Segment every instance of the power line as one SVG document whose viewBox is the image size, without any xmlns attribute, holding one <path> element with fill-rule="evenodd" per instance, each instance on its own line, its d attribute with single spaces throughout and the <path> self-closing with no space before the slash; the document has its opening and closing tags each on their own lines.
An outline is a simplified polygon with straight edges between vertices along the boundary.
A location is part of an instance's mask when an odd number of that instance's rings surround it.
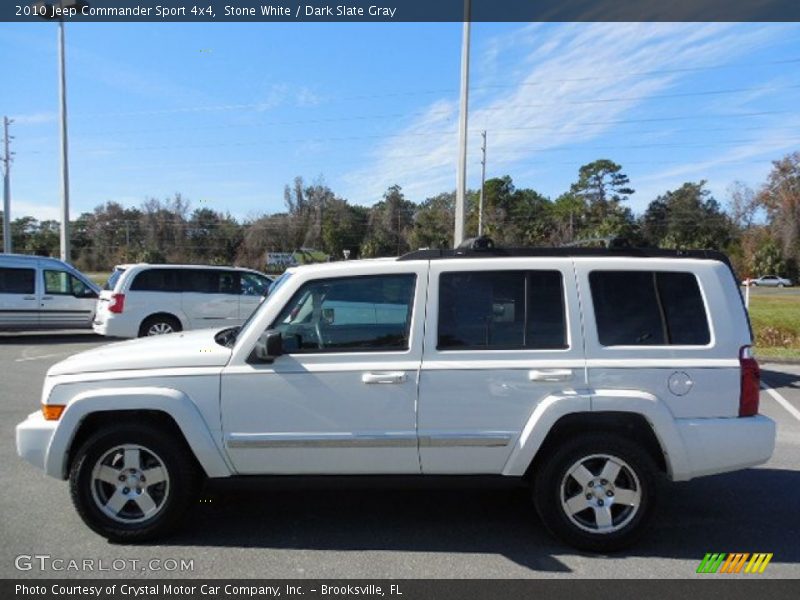
<svg viewBox="0 0 800 600">
<path fill-rule="evenodd" d="M 259 111 L 274 108 L 273 102 L 261 101 L 263 102 L 238 103 L 211 105 L 201 105 L 142 111 L 135 111 L 100 113 L 77 113 L 73 118 L 119 117 L 136 116 L 153 116 L 163 114 L 174 114 L 198 112 L 210 112 L 248 110 Z M 628 76 L 642 76 L 718 70 L 750 68 L 800 63 L 800 58 L 791 58 L 783 60 L 748 63 L 732 63 L 690 67 L 681 67 L 629 72 Z M 478 86 L 470 86 L 470 90 L 528 87 L 533 86 L 539 87 L 552 84 L 581 82 L 598 80 L 619 79 L 619 75 L 610 73 L 606 75 L 597 75 L 575 78 L 540 79 L 535 81 L 510 84 L 490 84 Z M 447 88 L 390 92 L 383 93 L 339 96 L 334 101 L 344 101 L 393 97 L 402 97 L 456 92 L 457 88 Z M 767 88 L 741 88 L 737 90 L 728 90 L 692 93 L 692 95 L 727 93 L 738 93 L 744 91 L 757 91 Z M 782 89 L 782 86 L 775 86 L 774 89 Z"/>
</svg>

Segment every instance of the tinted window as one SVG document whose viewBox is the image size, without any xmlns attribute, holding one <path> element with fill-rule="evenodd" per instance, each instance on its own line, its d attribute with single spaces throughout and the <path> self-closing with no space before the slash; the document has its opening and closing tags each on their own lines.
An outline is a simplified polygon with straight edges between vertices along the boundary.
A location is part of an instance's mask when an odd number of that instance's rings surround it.
<svg viewBox="0 0 800 600">
<path fill-rule="evenodd" d="M 149 269 L 141 272 L 136 276 L 130 287 L 131 291 L 151 291 L 168 292 L 181 291 L 181 270 L 175 269 Z"/>
<path fill-rule="evenodd" d="M 415 275 L 387 275 L 319 280 L 305 284 L 293 297 L 273 324 L 273 328 L 282 331 L 286 352 L 396 350 L 408 349 L 408 345 L 415 281 Z"/>
<path fill-rule="evenodd" d="M 443 273 L 440 278 L 439 299 L 438 349 L 551 349 L 566 348 L 566 328 L 561 274 L 557 271 L 507 271 L 503 272 L 463 272 Z"/>
<path fill-rule="evenodd" d="M 239 294 L 239 277 L 238 272 L 217 270 L 188 269 L 181 272 L 182 282 L 182 291 L 191 292 L 222 294 Z"/>
<path fill-rule="evenodd" d="M 635 271 L 594 271 L 589 278 L 600 343 L 605 346 L 624 345 L 704 345 L 709 343 L 710 336 L 706 314 L 696 277 L 690 273 Z"/>
<path fill-rule="evenodd" d="M 0 293 L 15 294 L 35 294 L 35 269 L 13 268 L 0 268 Z"/>
</svg>

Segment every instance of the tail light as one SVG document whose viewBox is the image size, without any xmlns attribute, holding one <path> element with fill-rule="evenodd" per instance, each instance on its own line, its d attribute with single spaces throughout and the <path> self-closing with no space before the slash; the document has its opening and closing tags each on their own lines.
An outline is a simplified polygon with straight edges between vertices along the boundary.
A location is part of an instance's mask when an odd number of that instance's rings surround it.
<svg viewBox="0 0 800 600">
<path fill-rule="evenodd" d="M 760 369 L 756 360 L 753 356 L 751 346 L 744 346 L 740 349 L 739 356 L 741 379 L 739 409 L 739 416 L 743 417 L 757 415 L 759 407 L 760 379 Z"/>
<path fill-rule="evenodd" d="M 118 314 L 123 312 L 124 306 L 124 302 L 125 298 L 124 294 L 118 294 L 116 293 L 111 296 L 110 303 L 108 308 L 109 312 Z"/>
</svg>

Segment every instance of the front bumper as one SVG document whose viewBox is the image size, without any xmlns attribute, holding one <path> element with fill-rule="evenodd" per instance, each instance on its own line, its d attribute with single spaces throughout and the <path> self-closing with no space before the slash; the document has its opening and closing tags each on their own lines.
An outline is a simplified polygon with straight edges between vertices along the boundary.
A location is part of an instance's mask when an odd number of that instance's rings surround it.
<svg viewBox="0 0 800 600">
<path fill-rule="evenodd" d="M 733 418 L 681 419 L 676 422 L 684 443 L 690 472 L 674 479 L 682 480 L 743 469 L 767 462 L 771 457 L 775 448 L 776 430 L 775 422 L 761 414 L 752 417 Z"/>
<path fill-rule="evenodd" d="M 15 432 L 17 452 L 19 456 L 42 470 L 46 470 L 46 458 L 49 447 L 59 421 L 46 421 L 40 410 L 30 414 L 27 419 L 16 426 Z"/>
</svg>

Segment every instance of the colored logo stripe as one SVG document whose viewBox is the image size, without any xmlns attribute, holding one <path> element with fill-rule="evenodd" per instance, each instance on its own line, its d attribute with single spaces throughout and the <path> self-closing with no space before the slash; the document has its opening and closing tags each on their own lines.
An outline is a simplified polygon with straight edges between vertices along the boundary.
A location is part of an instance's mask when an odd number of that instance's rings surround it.
<svg viewBox="0 0 800 600">
<path fill-rule="evenodd" d="M 727 555 L 724 553 L 707 553 L 701 563 L 697 570 L 697 573 L 716 573 L 720 565 Z"/>
<path fill-rule="evenodd" d="M 774 553 L 756 553 L 752 554 L 748 553 L 706 553 L 697 569 L 696 573 L 714 574 L 712 573 L 731 574 L 739 574 L 744 568 L 744 573 L 752 574 L 764 572 Z"/>
<path fill-rule="evenodd" d="M 756 553 L 752 558 L 745 569 L 745 573 L 763 573 L 767 565 L 773 556 L 773 553 Z"/>
</svg>

